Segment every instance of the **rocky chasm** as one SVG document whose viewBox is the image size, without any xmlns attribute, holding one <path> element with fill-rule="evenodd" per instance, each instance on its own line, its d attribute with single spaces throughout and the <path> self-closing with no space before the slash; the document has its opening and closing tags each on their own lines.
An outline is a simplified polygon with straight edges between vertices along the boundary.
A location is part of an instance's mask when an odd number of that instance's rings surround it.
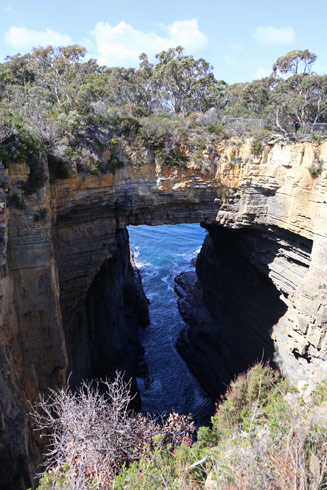
<svg viewBox="0 0 327 490">
<path fill-rule="evenodd" d="M 142 351 L 137 338 L 137 326 L 147 322 L 146 302 L 139 279 L 130 262 L 126 226 L 130 224 L 169 224 L 200 222 L 210 231 L 197 261 L 197 277 L 180 278 L 179 282 L 180 308 L 191 328 L 179 341 L 179 348 L 206 390 L 213 396 L 230 376 L 259 359 L 272 359 L 299 387 L 327 378 L 327 307 L 327 143 L 303 143 L 272 136 L 263 146 L 260 155 L 253 155 L 251 139 L 222 141 L 214 152 L 195 159 L 186 147 L 187 161 L 179 166 L 159 165 L 153 153 L 126 150 L 123 165 L 114 173 L 99 175 L 72 175 L 51 185 L 48 180 L 33 196 L 23 196 L 21 184 L 28 178 L 29 167 L 21 163 L 2 170 L 0 265 L 1 269 L 0 294 L 1 322 L 0 339 L 0 484 L 2 489 L 23 489 L 29 485 L 40 461 L 42 442 L 32 431 L 28 417 L 29 404 L 48 389 L 65 385 L 67 373 L 72 372 L 70 380 L 73 387 L 83 378 L 93 378 L 124 367 L 128 375 L 135 375 Z M 46 157 L 40 155 L 40 164 L 48 177 Z"/>
</svg>

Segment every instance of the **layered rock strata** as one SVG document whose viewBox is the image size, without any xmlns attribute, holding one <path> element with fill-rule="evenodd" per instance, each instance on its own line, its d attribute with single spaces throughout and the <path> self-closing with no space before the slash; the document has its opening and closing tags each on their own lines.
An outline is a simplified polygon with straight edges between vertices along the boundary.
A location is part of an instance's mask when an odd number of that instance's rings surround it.
<svg viewBox="0 0 327 490">
<path fill-rule="evenodd" d="M 119 230 L 111 250 L 112 257 L 105 261 L 96 275 L 88 291 L 84 305 L 65 323 L 66 341 L 71 376 L 70 383 L 72 387 L 79 384 L 81 379 L 114 378 L 116 370 L 124 372 L 127 381 L 132 378 L 134 383 L 135 374 L 138 366 L 143 357 L 143 349 L 138 339 L 138 327 L 145 327 L 149 320 L 147 301 L 142 288 L 140 278 L 131 263 L 127 230 Z M 136 395 L 133 407 L 141 407 L 135 383 L 133 389 Z"/>
<path fill-rule="evenodd" d="M 223 366 L 228 370 L 242 368 L 248 357 L 257 358 L 261 352 L 273 357 L 284 372 L 299 383 L 315 382 L 326 377 L 327 216 L 326 191 L 327 144 L 291 142 L 275 137 L 263 145 L 261 155 L 253 156 L 252 141 L 225 141 L 216 146 L 216 152 L 195 157 L 186 149 L 187 163 L 172 167 L 159 165 L 150 151 L 126 149 L 122 167 L 113 174 L 82 176 L 73 172 L 71 177 L 50 186 L 45 158 L 40 159 L 47 183 L 29 198 L 22 193 L 22 183 L 28 178 L 29 168 L 25 165 L 15 165 L 2 170 L 0 246 L 0 306 L 1 310 L 0 381 L 1 390 L 0 481 L 3 489 L 24 488 L 35 470 L 39 443 L 31 434 L 28 419 L 29 403 L 48 388 L 65 385 L 67 371 L 73 371 L 72 382 L 77 385 L 82 377 L 100 374 L 129 359 L 129 369 L 133 371 L 139 348 L 132 331 L 144 313 L 144 303 L 126 260 L 127 243 L 124 229 L 129 224 L 173 224 L 187 222 L 201 222 L 209 226 L 211 237 L 204 249 L 198 266 L 200 295 L 205 292 L 207 306 L 224 303 L 224 309 L 211 309 L 210 314 L 214 319 L 209 333 L 200 327 L 190 335 L 193 346 L 201 341 L 205 350 L 205 335 L 232 360 L 232 366 Z M 210 370 L 216 356 L 214 348 L 208 356 Z M 242 333 L 237 326 L 242 316 Z M 265 320 L 260 330 L 260 316 Z M 252 350 L 251 356 L 243 354 Z"/>
<path fill-rule="evenodd" d="M 249 228 L 261 231 L 256 236 L 265 238 L 263 244 L 249 231 L 245 243 L 242 247 L 252 264 L 270 278 L 287 308 L 276 324 L 271 325 L 271 339 L 273 343 L 275 361 L 286 375 L 299 385 L 315 382 L 326 378 L 327 342 L 326 331 L 327 319 L 326 290 L 327 264 L 326 260 L 327 245 L 326 240 L 327 218 L 326 194 L 327 144 L 315 145 L 304 143 L 287 144 L 281 140 L 271 140 L 263 149 L 261 155 L 256 158 L 248 158 L 250 141 L 238 147 L 237 152 L 242 161 L 233 171 L 233 179 L 228 178 L 228 172 L 222 171 L 222 181 L 228 189 L 226 202 L 220 207 L 217 216 L 217 223 L 228 228 Z M 228 160 L 231 150 L 225 149 L 222 158 Z"/>
<path fill-rule="evenodd" d="M 188 336 L 180 339 L 179 344 L 180 351 L 186 360 L 195 358 L 199 361 L 195 373 L 201 380 L 210 395 L 214 398 L 222 391 L 234 375 L 245 370 L 254 363 L 260 361 L 274 363 L 276 347 L 271 334 L 274 327 L 287 311 L 287 297 L 306 273 L 309 266 L 311 247 L 311 241 L 281 230 L 241 229 L 233 230 L 215 225 L 207 226 L 209 232 L 197 261 L 197 281 L 192 288 L 182 277 L 177 279 L 183 286 L 182 297 L 179 301 L 181 313 L 191 326 Z"/>
<path fill-rule="evenodd" d="M 46 161 L 41 159 L 46 184 L 32 196 L 26 196 L 22 189 L 29 176 L 29 167 L 21 163 L 2 170 L 6 181 L 1 196 L 1 236 L 0 263 L 1 267 L 0 296 L 1 305 L 0 400 L 1 423 L 0 444 L 0 489 L 23 489 L 33 484 L 32 477 L 40 460 L 42 446 L 31 430 L 28 415 L 31 403 L 49 388 L 64 386 L 69 372 L 72 386 L 76 386 L 83 378 L 110 375 L 117 369 L 124 369 L 127 377 L 135 374 L 138 358 L 143 355 L 137 337 L 137 326 L 147 322 L 146 300 L 129 259 L 129 250 L 126 224 L 148 223 L 153 224 L 199 221 L 215 217 L 217 192 L 214 179 L 214 166 L 210 172 L 185 168 L 180 169 L 158 168 L 153 160 L 142 167 L 128 160 L 117 173 L 100 176 L 74 176 L 49 187 Z"/>
<path fill-rule="evenodd" d="M 59 298 L 58 275 L 55 263 L 52 238 L 49 185 L 44 186 L 37 194 L 25 198 L 23 203 L 21 196 L 22 183 L 27 180 L 29 169 L 24 165 L 17 165 L 6 171 L 8 185 L 2 208 L 2 243 L 4 247 L 0 286 L 0 308 L 1 314 L 0 347 L 0 485 L 3 489 L 26 488 L 30 483 L 30 476 L 35 474 L 37 464 L 40 462 L 40 447 L 38 437 L 31 437 L 32 432 L 27 414 L 30 410 L 29 400 L 34 400 L 49 387 L 61 386 L 65 381 L 65 373 L 67 358 Z M 47 177 L 47 162 L 41 159 L 45 174 Z M 40 220 L 41 209 L 46 209 Z"/>
</svg>

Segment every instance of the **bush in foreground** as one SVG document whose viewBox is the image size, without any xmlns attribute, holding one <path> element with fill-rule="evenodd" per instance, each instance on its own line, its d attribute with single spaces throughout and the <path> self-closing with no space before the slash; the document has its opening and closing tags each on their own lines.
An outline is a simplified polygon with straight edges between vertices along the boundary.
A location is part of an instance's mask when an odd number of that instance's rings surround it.
<svg viewBox="0 0 327 490">
<path fill-rule="evenodd" d="M 80 490 L 90 488 L 107 488 L 124 465 L 140 459 L 146 447 L 160 449 L 169 447 L 173 449 L 184 441 L 188 443 L 195 428 L 189 417 L 172 413 L 165 420 L 135 413 L 129 410 L 131 399 L 130 383 L 124 381 L 122 373 L 117 372 L 114 382 L 106 381 L 91 384 L 84 382 L 77 392 L 73 393 L 68 389 L 57 392 L 52 390 L 48 398 L 42 398 L 34 407 L 32 415 L 38 430 L 42 430 L 42 436 L 48 437 L 49 445 L 45 457 L 44 466 L 47 473 L 41 481 L 40 489 L 65 488 Z"/>
<path fill-rule="evenodd" d="M 219 403 L 210 428 L 204 427 L 199 429 L 197 442 L 192 442 L 193 427 L 188 418 L 173 413 L 163 422 L 128 413 L 129 392 L 120 375 L 113 384 L 107 383 L 107 398 L 99 394 L 97 388 L 92 389 L 86 384 L 75 396 L 64 391 L 58 394 L 52 393 L 51 402 L 42 400 L 38 407 L 46 413 L 41 417 L 33 413 L 39 427 L 53 429 L 51 449 L 48 453 L 46 467 L 51 472 L 44 475 L 38 490 L 105 489 L 125 490 L 182 489 L 206 489 L 249 490 L 321 490 L 327 487 L 327 384 L 322 383 L 306 402 L 277 372 L 268 367 L 258 364 L 232 382 L 223 400 Z M 102 415 L 90 416 L 95 413 L 94 401 Z M 54 422 L 52 418 L 53 409 L 57 417 Z"/>
<path fill-rule="evenodd" d="M 287 383 L 268 367 L 257 365 L 233 382 L 227 393 L 226 400 L 221 404 L 212 420 L 211 440 L 216 444 L 212 451 L 210 478 L 212 482 L 212 488 L 252 490 L 272 489 L 285 490 L 315 490 L 327 488 L 327 441 L 326 437 L 327 431 L 326 390 L 325 385 L 320 385 L 306 402 Z"/>
</svg>

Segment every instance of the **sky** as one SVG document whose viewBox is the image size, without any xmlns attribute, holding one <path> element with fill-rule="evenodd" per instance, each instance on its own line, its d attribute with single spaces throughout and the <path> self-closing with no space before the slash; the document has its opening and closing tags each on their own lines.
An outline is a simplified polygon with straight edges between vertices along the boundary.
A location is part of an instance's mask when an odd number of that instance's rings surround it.
<svg viewBox="0 0 327 490">
<path fill-rule="evenodd" d="M 4 61 L 5 57 L 31 52 L 32 48 L 51 44 L 57 46 L 78 44 L 87 48 L 89 57 L 96 58 L 100 64 L 111 66 L 138 67 L 138 56 L 143 52 L 147 53 L 151 61 L 155 61 L 155 54 L 178 45 L 185 47 L 185 53 L 204 58 L 213 66 L 216 78 L 230 83 L 251 81 L 269 74 L 276 59 L 294 49 L 308 49 L 317 55 L 317 60 L 313 68 L 317 74 L 327 74 L 327 38 L 326 34 L 327 0 L 268 0 L 195 0 L 164 0 L 160 2 L 153 0 L 78 0 L 0 0 L 0 62 Z"/>
</svg>

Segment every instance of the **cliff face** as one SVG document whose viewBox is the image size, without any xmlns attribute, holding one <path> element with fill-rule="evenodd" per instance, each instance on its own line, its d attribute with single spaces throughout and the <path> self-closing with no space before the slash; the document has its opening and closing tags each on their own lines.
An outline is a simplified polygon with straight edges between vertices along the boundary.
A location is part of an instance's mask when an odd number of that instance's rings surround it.
<svg viewBox="0 0 327 490">
<path fill-rule="evenodd" d="M 152 158 L 141 167 L 129 159 L 117 173 L 100 176 L 73 176 L 50 187 L 48 182 L 36 193 L 28 197 L 23 194 L 22 185 L 28 178 L 29 170 L 26 165 L 12 165 L 9 170 L 2 169 L 4 191 L 1 191 L 1 287 L 0 404 L 1 421 L 0 444 L 0 489 L 17 489 L 29 487 L 40 458 L 42 448 L 39 440 L 32 433 L 28 418 L 31 402 L 48 389 L 64 385 L 67 373 L 72 372 L 71 385 L 77 385 L 81 379 L 112 374 L 117 369 L 124 369 L 128 378 L 135 373 L 138 357 L 142 355 L 135 328 L 146 323 L 148 312 L 144 295 L 130 263 L 128 237 L 124 226 L 129 223 L 142 223 L 157 224 L 204 220 L 209 216 L 213 222 L 216 211 L 214 200 L 217 195 L 213 168 L 203 173 L 200 169 L 159 169 Z M 43 169 L 47 178 L 47 165 L 43 160 Z"/>
<path fill-rule="evenodd" d="M 126 225 L 201 222 L 208 226 L 210 234 L 198 264 L 199 282 L 197 296 L 205 303 L 210 320 L 193 326 L 189 335 L 194 349 L 201 344 L 205 353 L 208 344 L 217 345 L 208 355 L 208 367 L 213 366 L 219 350 L 233 361 L 230 365 L 224 361 L 221 369 L 226 373 L 261 355 L 273 356 L 285 373 L 300 383 L 315 381 L 326 377 L 327 216 L 326 193 L 327 144 L 291 143 L 275 139 L 266 144 L 259 156 L 252 155 L 251 142 L 228 141 L 220 144 L 215 154 L 206 155 L 204 151 L 200 162 L 189 154 L 188 164 L 178 167 L 158 166 L 151 152 L 141 153 L 127 147 L 123 166 L 113 174 L 81 176 L 76 174 L 51 186 L 45 184 L 41 190 L 24 200 L 24 209 L 20 209 L 21 183 L 29 176 L 26 165 L 17 165 L 3 171 L 6 181 L 1 192 L 2 203 L 0 263 L 1 267 L 0 297 L 1 315 L 0 374 L 1 399 L 0 474 L 1 488 L 23 488 L 35 468 L 39 452 L 38 441 L 31 437 L 27 418 L 28 400 L 34 401 L 39 391 L 64 384 L 68 368 L 73 372 L 72 383 L 77 384 L 82 377 L 100 375 L 123 365 L 132 373 L 140 352 L 135 333 L 135 326 L 146 318 L 145 302 L 128 260 L 128 241 L 124 230 Z M 307 168 L 318 169 L 314 177 Z"/>
<path fill-rule="evenodd" d="M 117 232 L 115 241 L 111 249 L 112 257 L 105 261 L 96 275 L 89 289 L 83 306 L 68 318 L 64 324 L 66 336 L 66 342 L 69 362 L 70 382 L 72 387 L 79 384 L 80 379 L 113 378 L 116 370 L 125 372 L 126 381 L 134 377 L 140 360 L 143 356 L 143 349 L 138 339 L 138 326 L 146 326 L 149 320 L 147 305 L 147 300 L 144 294 L 139 277 L 134 271 L 131 263 L 127 230 L 121 230 Z M 134 406 L 139 408 L 140 400 L 136 397 Z M 134 391 L 137 392 L 135 384 Z"/>
<path fill-rule="evenodd" d="M 326 287 L 327 267 L 326 260 L 326 232 L 327 228 L 326 181 L 327 145 L 295 144 L 285 144 L 281 140 L 264 147 L 261 157 L 249 159 L 249 142 L 244 143 L 237 150 L 243 163 L 234 168 L 232 180 L 228 179 L 228 171 L 222 168 L 222 181 L 227 188 L 229 197 L 219 210 L 217 216 L 217 222 L 226 227 L 233 228 L 250 227 L 258 230 L 257 234 L 246 233 L 239 242 L 243 257 L 248 257 L 249 262 L 271 279 L 287 309 L 276 324 L 272 326 L 272 336 L 275 360 L 286 374 L 299 384 L 319 380 L 326 377 L 326 357 L 327 351 L 326 324 L 327 320 Z M 223 154 L 228 158 L 228 148 Z"/>
<path fill-rule="evenodd" d="M 221 146 L 217 178 L 222 186 L 222 200 L 217 215 L 217 224 L 208 228 L 209 233 L 197 262 L 198 282 L 193 290 L 185 287 L 179 306 L 191 325 L 189 335 L 180 339 L 179 346 L 184 359 L 197 359 L 194 371 L 203 382 L 209 393 L 214 396 L 221 387 L 218 374 L 224 382 L 232 375 L 245 369 L 252 363 L 261 359 L 274 361 L 291 380 L 300 386 L 321 380 L 326 377 L 326 254 L 326 145 L 298 144 L 287 144 L 281 139 L 268 142 L 259 156 L 252 156 L 251 140 L 239 145 Z M 205 304 L 206 310 L 198 309 Z"/>
<path fill-rule="evenodd" d="M 30 437 L 31 430 L 26 414 L 31 410 L 27 400 L 35 400 L 39 392 L 64 383 L 67 358 L 60 309 L 57 268 L 55 264 L 51 234 L 51 223 L 49 186 L 44 186 L 38 194 L 25 198 L 25 210 L 20 199 L 21 183 L 27 179 L 29 169 L 24 165 L 18 165 L 7 171 L 8 188 L 7 195 L 2 192 L 2 263 L 0 287 L 1 312 L 0 347 L 0 474 L 1 488 L 27 488 L 30 475 L 35 473 L 36 466 L 40 461 L 39 440 Z M 41 221 L 36 221 L 40 208 L 48 210 Z M 46 162 L 41 162 L 46 172 L 47 167 Z"/>
</svg>

